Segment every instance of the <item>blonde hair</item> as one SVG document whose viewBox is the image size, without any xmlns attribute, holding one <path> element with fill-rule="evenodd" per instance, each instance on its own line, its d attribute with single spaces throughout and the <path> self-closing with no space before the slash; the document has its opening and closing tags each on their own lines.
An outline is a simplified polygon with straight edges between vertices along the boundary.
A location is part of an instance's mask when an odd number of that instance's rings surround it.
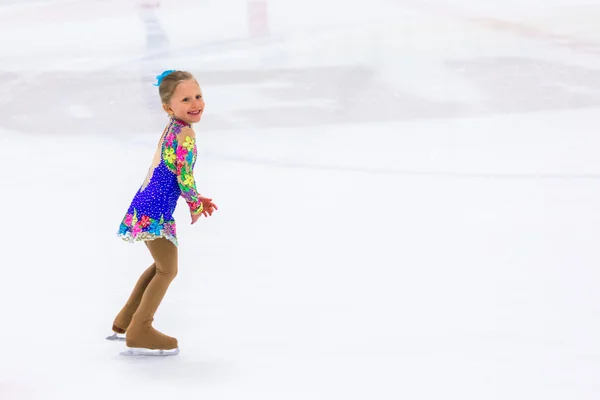
<svg viewBox="0 0 600 400">
<path fill-rule="evenodd" d="M 159 86 L 159 93 L 162 104 L 169 104 L 170 101 L 177 87 L 181 82 L 189 80 L 195 80 L 194 76 L 190 73 L 185 71 L 175 71 L 164 77 L 162 81 Z"/>
</svg>

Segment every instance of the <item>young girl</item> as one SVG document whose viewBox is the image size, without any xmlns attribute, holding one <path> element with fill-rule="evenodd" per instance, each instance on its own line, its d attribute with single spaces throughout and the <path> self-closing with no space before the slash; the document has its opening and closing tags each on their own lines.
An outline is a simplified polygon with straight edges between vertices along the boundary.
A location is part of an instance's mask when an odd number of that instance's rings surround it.
<svg viewBox="0 0 600 400">
<path fill-rule="evenodd" d="M 189 72 L 169 70 L 157 77 L 160 96 L 164 109 L 170 117 L 169 122 L 159 141 L 154 158 L 145 180 L 134 197 L 128 210 L 120 225 L 118 235 L 127 242 L 144 241 L 154 261 L 138 280 L 128 300 L 113 322 L 113 335 L 106 338 L 110 340 L 122 339 L 116 334 L 125 334 L 126 344 L 130 349 L 121 355 L 144 355 L 156 353 L 163 355 L 171 355 L 179 352 L 177 339 L 163 334 L 152 327 L 154 316 L 170 284 L 177 274 L 178 264 L 178 245 L 173 214 L 180 196 L 184 198 L 190 210 L 192 225 L 202 216 L 209 217 L 218 207 L 208 198 L 201 196 L 197 193 L 193 170 L 196 161 L 197 151 L 194 132 L 191 128 L 191 124 L 199 122 L 205 105 L 198 82 Z"/>
</svg>

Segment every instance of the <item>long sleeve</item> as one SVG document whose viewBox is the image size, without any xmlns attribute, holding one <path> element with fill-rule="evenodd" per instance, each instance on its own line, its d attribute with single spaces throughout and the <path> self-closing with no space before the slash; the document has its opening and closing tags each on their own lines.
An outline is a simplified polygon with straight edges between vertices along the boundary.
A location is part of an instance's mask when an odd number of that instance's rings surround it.
<svg viewBox="0 0 600 400">
<path fill-rule="evenodd" d="M 195 134 L 191 128 L 184 128 L 177 136 L 177 146 L 175 150 L 176 161 L 175 162 L 177 178 L 178 183 L 181 190 L 181 195 L 185 200 L 189 207 L 192 214 L 200 214 L 203 210 L 203 206 L 199 199 L 199 195 L 197 191 L 195 179 L 193 173 L 193 169 L 197 155 L 197 150 L 195 142 Z"/>
</svg>

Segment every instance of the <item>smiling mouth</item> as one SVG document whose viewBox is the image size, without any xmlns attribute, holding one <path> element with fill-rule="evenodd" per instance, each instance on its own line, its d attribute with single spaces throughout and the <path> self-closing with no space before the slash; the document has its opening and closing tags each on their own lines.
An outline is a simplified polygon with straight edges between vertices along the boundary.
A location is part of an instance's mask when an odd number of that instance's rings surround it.
<svg viewBox="0 0 600 400">
<path fill-rule="evenodd" d="M 203 110 L 199 110 L 195 111 L 192 111 L 188 112 L 188 114 L 193 115 L 199 115 L 202 111 Z"/>
</svg>

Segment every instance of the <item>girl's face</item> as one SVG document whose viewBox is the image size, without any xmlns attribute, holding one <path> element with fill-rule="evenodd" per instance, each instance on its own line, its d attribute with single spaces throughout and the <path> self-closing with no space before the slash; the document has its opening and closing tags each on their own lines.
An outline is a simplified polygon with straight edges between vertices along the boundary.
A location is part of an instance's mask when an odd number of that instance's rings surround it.
<svg viewBox="0 0 600 400">
<path fill-rule="evenodd" d="M 180 83 L 176 88 L 169 104 L 164 104 L 163 107 L 167 113 L 172 114 L 176 117 L 190 124 L 196 123 L 200 121 L 204 108 L 205 104 L 200 87 L 195 80 L 187 80 Z"/>
</svg>

